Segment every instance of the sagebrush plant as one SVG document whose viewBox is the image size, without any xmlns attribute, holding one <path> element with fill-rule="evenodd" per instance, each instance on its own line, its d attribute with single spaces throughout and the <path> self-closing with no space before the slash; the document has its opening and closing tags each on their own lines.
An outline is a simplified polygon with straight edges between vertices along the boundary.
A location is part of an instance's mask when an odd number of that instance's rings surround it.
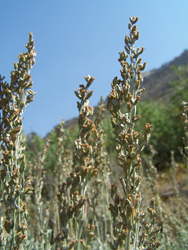
<svg viewBox="0 0 188 250">
<path fill-rule="evenodd" d="M 154 165 L 153 163 L 153 159 L 157 152 L 151 144 L 149 144 L 149 149 L 150 153 L 149 156 L 145 156 L 144 158 L 145 162 L 145 165 L 143 170 L 147 187 L 148 187 L 152 194 L 155 199 L 156 203 L 157 219 L 158 225 L 160 225 L 161 229 L 160 237 L 159 238 L 162 243 L 162 249 L 170 250 L 170 245 L 171 245 L 169 240 L 170 238 L 171 226 L 169 226 L 169 219 L 167 215 L 168 214 L 166 210 L 165 205 L 160 196 L 160 194 L 158 184 L 159 175 L 157 169 Z"/>
<path fill-rule="evenodd" d="M 95 79 L 89 75 L 85 77 L 86 85 L 80 85 L 78 90 L 74 90 L 76 95 L 80 101 L 77 102 L 77 106 L 79 111 L 78 125 L 79 129 L 78 135 L 78 139 L 75 140 L 75 149 L 73 155 L 73 163 L 72 170 L 69 177 L 66 178 L 66 179 L 59 188 L 58 198 L 59 202 L 59 211 L 60 231 L 56 237 L 55 242 L 59 249 L 71 249 L 74 245 L 74 249 L 79 249 L 83 246 L 83 249 L 87 249 L 94 235 L 94 229 L 91 225 L 87 224 L 87 218 L 86 214 L 85 205 L 87 199 L 86 194 L 88 183 L 92 177 L 96 175 L 98 171 L 94 166 L 93 151 L 93 139 L 91 135 L 96 129 L 93 121 L 89 120 L 89 116 L 93 115 L 94 110 L 89 104 L 89 99 L 94 91 L 87 90 Z M 83 238 L 84 235 L 85 241 Z"/>
<path fill-rule="evenodd" d="M 183 109 L 182 117 L 184 125 L 184 129 L 185 135 L 183 138 L 184 148 L 180 148 L 180 151 L 182 155 L 186 165 L 186 166 L 188 170 L 188 102 L 183 101 L 182 103 Z"/>
<path fill-rule="evenodd" d="M 155 150 L 150 146 L 151 153 L 147 161 L 147 166 L 143 167 L 141 153 L 150 138 L 151 125 L 147 123 L 141 128 L 139 121 L 144 123 L 137 111 L 147 109 L 146 102 L 142 108 L 138 109 L 141 95 L 144 90 L 141 86 L 143 81 L 142 73 L 146 65 L 140 57 L 145 48 L 136 48 L 135 44 L 139 37 L 139 33 L 136 25 L 138 18 L 132 17 L 128 26 L 130 33 L 125 38 L 125 51 L 120 53 L 119 61 L 122 67 L 121 74 L 122 80 L 115 77 L 111 85 L 112 89 L 107 100 L 107 107 L 111 115 L 111 122 L 114 134 L 109 141 L 104 132 L 104 126 L 111 134 L 111 127 L 105 116 L 105 104 L 102 97 L 96 112 L 89 104 L 89 100 L 93 93 L 89 88 L 95 79 L 89 75 L 85 78 L 86 84 L 81 84 L 75 92 L 78 99 L 77 105 L 79 113 L 78 122 L 78 128 L 71 128 L 69 133 L 64 128 L 64 120 L 54 129 L 50 135 L 51 140 L 38 138 L 33 133 L 30 138 L 39 143 L 30 154 L 24 150 L 24 137 L 22 131 L 22 122 L 24 109 L 32 100 L 35 93 L 31 90 L 32 84 L 30 70 L 34 64 L 35 51 L 32 33 L 29 34 L 29 41 L 26 45 L 27 52 L 19 55 L 19 62 L 14 64 L 15 70 L 11 72 L 11 80 L 9 85 L 0 75 L 0 199 L 0 249 L 67 250 L 82 250 L 89 249 L 104 250 L 111 249 L 115 250 L 124 249 L 129 250 L 170 249 L 188 249 L 188 241 L 187 217 L 188 209 L 187 201 L 179 188 L 175 171 L 178 167 L 172 154 L 171 162 L 173 171 L 174 197 L 168 200 L 169 208 L 160 196 L 157 174 L 153 161 Z M 181 150 L 186 166 L 188 165 L 188 102 L 183 102 L 184 111 L 183 116 L 185 129 L 184 146 Z M 119 173 L 119 189 L 117 184 L 113 184 L 110 190 L 110 165 L 116 177 Z M 110 150 L 116 151 L 119 160 L 113 159 L 113 164 L 108 159 L 109 153 L 106 147 L 110 143 Z M 149 101 L 150 110 L 147 116 L 149 118 L 154 115 L 155 106 Z M 147 196 L 141 190 L 143 181 L 147 186 Z M 146 204 L 147 212 L 141 211 Z M 70 142 L 74 142 L 74 149 L 71 148 Z M 148 198 L 152 193 L 152 197 L 149 204 Z M 26 162 L 24 153 L 29 156 Z M 116 142 L 116 150 L 112 149 Z M 120 167 L 118 171 L 116 161 Z M 73 138 L 77 133 L 77 139 Z M 41 147 L 44 143 L 43 152 Z M 161 119 L 157 119 L 160 124 Z M 115 143 L 111 141 L 115 138 Z"/>
<path fill-rule="evenodd" d="M 57 145 L 56 156 L 57 154 L 57 161 L 54 170 L 54 181 L 53 185 L 55 192 L 55 194 L 57 194 L 63 182 L 71 171 L 72 169 L 72 159 L 70 150 L 66 149 L 65 145 L 67 138 L 65 134 L 64 124 L 65 124 L 64 118 L 59 125 L 56 127 Z M 58 199 L 53 199 L 53 201 L 51 211 L 52 209 L 51 214 L 54 215 L 53 217 L 56 222 L 55 228 L 52 224 L 53 229 L 53 233 L 56 234 L 60 232 L 60 228 L 59 215 L 57 203 L 58 203 Z"/>
<path fill-rule="evenodd" d="M 70 155 L 70 151 L 65 148 L 65 145 L 67 138 L 65 134 L 65 131 L 64 126 L 65 122 L 64 119 L 63 119 L 56 129 L 57 143 L 57 149 L 56 154 L 58 158 L 55 169 L 56 177 L 55 188 L 59 188 L 57 187 L 62 184 L 63 181 L 66 177 L 68 173 L 68 171 L 72 171 L 71 170 L 70 166 L 72 166 L 72 163 Z"/>
<path fill-rule="evenodd" d="M 145 170 L 144 168 L 146 178 L 145 179 L 149 188 L 152 192 L 153 196 L 155 196 L 156 202 L 157 220 L 161 227 L 160 240 L 162 244 L 161 245 L 160 249 L 170 250 L 175 249 L 187 249 L 188 244 L 187 237 L 188 233 L 187 228 L 187 217 L 188 207 L 186 199 L 182 194 L 179 189 L 179 185 L 177 181 L 177 173 L 179 166 L 175 161 L 174 156 L 174 152 L 171 152 L 171 168 L 169 172 L 170 176 L 168 178 L 172 180 L 173 186 L 172 184 L 172 189 L 166 196 L 168 200 L 168 203 L 161 197 L 159 189 L 159 185 L 158 181 L 161 174 L 159 175 L 156 168 L 153 164 L 153 156 L 157 153 L 154 149 L 152 145 L 149 145 L 150 151 L 151 152 L 148 158 L 149 159 L 145 159 Z"/>
<path fill-rule="evenodd" d="M 131 249 L 156 249 L 160 244 L 160 242 L 155 240 L 156 236 L 160 229 L 154 225 L 156 216 L 155 207 L 155 201 L 152 200 L 151 206 L 148 210 L 151 216 L 151 222 L 149 223 L 145 221 L 145 213 L 140 209 L 141 201 L 140 185 L 142 179 L 140 175 L 140 169 L 142 165 L 142 161 L 140 155 L 145 143 L 149 141 L 151 127 L 150 123 L 146 123 L 142 142 L 140 143 L 141 132 L 135 131 L 135 124 L 141 117 L 137 113 L 137 104 L 144 89 L 139 87 L 143 81 L 142 72 L 145 68 L 146 63 L 142 64 L 142 60 L 139 56 L 144 52 L 144 47 L 135 49 L 135 44 L 139 37 L 139 33 L 136 24 L 138 18 L 136 17 L 131 18 L 128 27 L 130 31 L 129 37 L 126 34 L 125 41 L 125 51 L 121 52 L 120 55 L 119 61 L 122 67 L 121 74 L 122 80 L 115 77 L 111 85 L 112 89 L 110 94 L 108 97 L 108 108 L 111 114 L 111 122 L 114 129 L 114 133 L 116 137 L 116 149 L 118 156 L 118 165 L 123 169 L 124 175 L 120 180 L 124 194 L 122 198 L 117 194 L 117 185 L 112 185 L 111 191 L 111 195 L 114 202 L 109 208 L 111 212 L 113 220 L 113 236 L 112 241 L 109 242 L 111 249 L 119 249 L 124 248 L 128 250 Z M 123 102 L 125 102 L 127 107 L 127 112 L 123 114 L 121 110 Z M 130 57 L 130 62 L 128 62 L 128 57 Z"/>
<path fill-rule="evenodd" d="M 34 58 L 36 54 L 34 47 L 34 42 L 32 34 L 31 32 L 29 35 L 29 42 L 26 44 L 27 52 L 19 55 L 19 62 L 14 64 L 14 71 L 11 72 L 11 79 L 10 83 L 5 82 L 4 78 L 0 77 L 0 112 L 1 116 L 0 125 L 0 151 L 2 152 L 1 163 L 1 192 L 2 210 L 4 210 L 3 217 L 3 230 L 1 230 L 0 245 L 3 249 L 20 249 L 22 242 L 26 239 L 27 233 L 27 223 L 28 211 L 25 202 L 25 196 L 31 193 L 31 181 L 29 177 L 25 179 L 25 167 L 26 169 L 24 150 L 24 138 L 22 132 L 22 122 L 24 109 L 29 103 L 33 101 L 34 92 L 31 89 L 33 83 L 31 79 L 30 70 L 33 66 L 35 62 Z"/>
<path fill-rule="evenodd" d="M 31 176 L 32 178 L 33 192 L 32 201 L 30 205 L 30 210 L 33 215 L 32 218 L 30 218 L 29 223 L 31 223 L 31 219 L 34 220 L 35 221 L 34 226 L 34 228 L 29 227 L 29 234 L 30 232 L 28 239 L 29 239 L 24 246 L 26 250 L 26 245 L 30 250 L 33 246 L 34 249 L 49 249 L 52 234 L 51 230 L 48 226 L 49 214 L 49 205 L 48 203 L 44 203 L 44 198 L 42 194 L 42 193 L 44 186 L 45 176 L 46 172 L 44 169 L 44 162 L 47 151 L 50 143 L 50 139 L 47 138 L 45 143 L 43 146 L 43 151 L 35 162 L 34 165 L 30 165 L 31 170 L 32 172 Z"/>
<path fill-rule="evenodd" d="M 94 176 L 89 186 L 88 195 L 87 193 L 89 207 L 92 211 L 92 215 L 89 216 L 93 223 L 95 227 L 95 236 L 94 240 L 95 248 L 97 244 L 99 248 L 103 243 L 106 236 L 109 235 L 110 221 L 110 214 L 108 209 L 109 199 L 110 199 L 109 194 L 110 179 L 109 177 L 111 174 L 106 150 L 105 145 L 106 136 L 103 129 L 104 114 L 106 110 L 105 108 L 105 104 L 103 101 L 103 97 L 101 97 L 100 101 L 97 107 L 96 116 L 95 121 L 94 119 L 95 129 L 93 150 L 94 166 L 98 170 L 98 174 Z"/>
</svg>

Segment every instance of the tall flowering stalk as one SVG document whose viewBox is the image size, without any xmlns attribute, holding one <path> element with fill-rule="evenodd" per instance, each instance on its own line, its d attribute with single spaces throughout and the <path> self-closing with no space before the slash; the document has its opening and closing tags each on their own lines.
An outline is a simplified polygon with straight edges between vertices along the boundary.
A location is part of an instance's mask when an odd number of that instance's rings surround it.
<svg viewBox="0 0 188 250">
<path fill-rule="evenodd" d="M 121 199 L 117 192 L 117 186 L 112 184 L 111 194 L 114 204 L 110 204 L 109 210 L 110 209 L 113 219 L 113 233 L 114 235 L 110 244 L 111 249 L 119 249 L 122 247 L 127 250 L 132 249 L 143 249 L 147 244 L 150 248 L 147 249 L 155 249 L 161 243 L 155 241 L 154 234 L 159 231 L 152 226 L 155 220 L 155 203 L 152 199 L 151 207 L 148 210 L 151 216 L 151 224 L 145 223 L 145 213 L 141 211 L 140 207 L 142 198 L 141 199 L 140 186 L 141 182 L 140 169 L 142 165 L 140 154 L 145 144 L 149 140 L 150 134 L 151 126 L 148 122 L 145 126 L 145 132 L 141 141 L 141 133 L 135 130 L 135 124 L 142 117 L 137 114 L 137 104 L 144 89 L 139 87 L 143 81 L 142 72 L 145 69 L 146 63 L 142 64 L 142 60 L 139 56 L 144 52 L 144 47 L 135 49 L 135 44 L 139 37 L 139 33 L 136 24 L 138 18 L 132 17 L 128 26 L 130 32 L 128 37 L 126 34 L 125 41 L 125 51 L 121 52 L 120 55 L 119 61 L 122 67 L 121 74 L 122 80 L 115 77 L 111 85 L 112 89 L 110 94 L 108 97 L 108 108 L 111 114 L 111 122 L 114 129 L 114 133 L 116 137 L 116 149 L 118 156 L 118 165 L 123 169 L 124 175 L 120 180 L 124 195 Z M 125 101 L 127 112 L 122 114 L 121 110 L 122 106 Z M 128 62 L 128 57 L 130 58 L 130 62 Z"/>
<path fill-rule="evenodd" d="M 77 103 L 77 106 L 79 111 L 78 126 L 79 128 L 78 137 L 75 141 L 75 149 L 73 155 L 73 162 L 72 171 L 66 179 L 59 188 L 58 198 L 59 204 L 59 213 L 60 231 L 55 239 L 55 242 L 58 248 L 56 249 L 71 249 L 74 247 L 75 250 L 80 249 L 88 249 L 90 243 L 94 235 L 93 231 L 94 229 L 91 225 L 87 225 L 87 219 L 85 206 L 87 198 L 86 199 L 86 194 L 88 183 L 92 177 L 96 175 L 98 171 L 95 169 L 93 155 L 93 140 L 91 135 L 95 129 L 95 125 L 89 118 L 89 116 L 93 115 L 93 108 L 89 104 L 89 99 L 94 91 L 87 90 L 95 79 L 89 75 L 85 77 L 86 85 L 80 85 L 78 90 L 75 90 L 75 93 L 79 100 Z"/>
<path fill-rule="evenodd" d="M 25 161 L 25 155 L 23 154 L 24 146 L 23 147 L 24 140 L 22 132 L 22 122 L 24 109 L 29 103 L 33 101 L 34 92 L 31 89 L 33 83 L 31 80 L 30 70 L 33 66 L 35 62 L 34 56 L 35 58 L 34 42 L 32 34 L 31 32 L 29 35 L 29 42 L 26 44 L 27 52 L 19 55 L 19 62 L 14 64 L 14 71 L 11 72 L 11 80 L 10 84 L 4 81 L 4 79 L 0 77 L 0 112 L 1 116 L 0 125 L 0 151 L 2 152 L 1 161 L 1 200 L 3 204 L 4 213 L 3 224 L 4 229 L 1 233 L 0 244 L 3 249 L 19 249 L 27 234 L 27 223 L 28 211 L 25 202 L 25 196 L 31 192 L 30 184 L 31 180 L 29 178 L 25 179 L 24 171 L 26 166 Z"/>
<path fill-rule="evenodd" d="M 180 148 L 180 151 L 182 155 L 186 165 L 187 170 L 188 168 L 188 102 L 183 101 L 182 103 L 183 109 L 182 117 L 184 125 L 184 129 L 185 135 L 182 139 L 183 139 L 184 147 L 185 148 Z"/>
</svg>

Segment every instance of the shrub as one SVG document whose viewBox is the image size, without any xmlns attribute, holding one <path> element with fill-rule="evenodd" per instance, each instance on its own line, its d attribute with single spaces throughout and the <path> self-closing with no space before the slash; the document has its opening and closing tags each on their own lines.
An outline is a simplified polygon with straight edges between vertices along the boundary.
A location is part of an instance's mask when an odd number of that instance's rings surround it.
<svg viewBox="0 0 188 250">
<path fill-rule="evenodd" d="M 79 113 L 77 128 L 73 127 L 69 130 L 64 130 L 64 120 L 59 124 L 45 140 L 34 134 L 28 135 L 29 141 L 25 142 L 22 130 L 22 118 L 25 107 L 32 101 L 35 93 L 31 90 L 32 85 L 30 70 L 34 64 L 35 51 L 33 38 L 30 32 L 29 41 L 26 46 L 28 52 L 19 55 L 19 62 L 14 64 L 15 70 L 11 72 L 11 80 L 9 85 L 0 75 L 0 167 L 1 185 L 0 189 L 1 201 L 0 238 L 0 249 L 61 249 L 65 250 L 92 249 L 175 249 L 186 248 L 187 226 L 182 226 L 186 221 L 185 217 L 188 209 L 185 199 L 181 195 L 175 173 L 171 176 L 175 187 L 175 196 L 168 202 L 173 205 L 169 207 L 161 198 L 157 178 L 158 174 L 153 162 L 154 150 L 150 144 L 149 157 L 144 156 L 145 161 L 148 165 L 143 167 L 141 154 L 145 146 L 149 141 L 153 122 L 153 132 L 152 142 L 161 158 L 157 163 L 166 159 L 170 151 L 176 148 L 179 143 L 182 127 L 176 124 L 179 115 L 173 105 L 166 106 L 157 104 L 151 101 L 140 103 L 140 97 L 144 90 L 141 86 L 143 81 L 142 72 L 145 67 L 140 56 L 145 48 L 136 48 L 135 44 L 139 37 L 139 33 L 136 25 L 138 18 L 130 18 L 129 29 L 130 33 L 125 38 L 125 51 L 120 53 L 119 61 L 122 67 L 121 71 L 121 79 L 114 78 L 111 85 L 112 89 L 108 97 L 107 106 L 111 116 L 111 126 L 104 115 L 106 113 L 102 97 L 94 116 L 94 108 L 89 105 L 89 99 L 94 92 L 89 89 L 95 78 L 90 76 L 85 77 L 86 83 L 79 86 L 75 93 L 78 99 L 77 105 Z M 183 114 L 184 130 L 185 135 L 181 151 L 187 167 L 187 102 L 183 102 L 184 110 Z M 110 168 L 113 160 L 113 177 L 110 181 Z M 144 194 L 141 184 L 147 184 L 148 188 Z M 172 166 L 176 169 L 176 161 L 172 156 Z M 147 212 L 142 211 L 143 203 L 147 205 Z M 111 181 L 116 182 L 109 188 Z M 169 117 L 174 121 L 169 124 Z M 144 199 L 151 197 L 150 201 Z M 25 151 L 25 146 L 30 150 Z M 108 153 L 113 151 L 112 156 Z M 138 113 L 143 115 L 142 119 Z M 177 242 L 173 241 L 174 237 Z"/>
</svg>

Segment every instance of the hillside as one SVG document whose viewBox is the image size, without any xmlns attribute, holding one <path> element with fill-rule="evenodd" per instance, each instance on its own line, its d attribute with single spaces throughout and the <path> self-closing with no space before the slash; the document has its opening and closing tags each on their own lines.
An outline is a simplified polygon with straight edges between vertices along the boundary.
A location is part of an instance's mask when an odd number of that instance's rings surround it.
<svg viewBox="0 0 188 250">
<path fill-rule="evenodd" d="M 143 86 L 144 86 L 146 90 L 144 91 L 142 96 L 142 100 L 146 100 L 148 97 L 152 97 L 152 99 L 156 100 L 163 97 L 164 98 L 168 98 L 171 93 L 171 89 L 169 87 L 170 82 L 177 78 L 176 77 L 176 76 L 172 66 L 179 66 L 188 64 L 188 50 L 185 50 L 182 54 L 171 61 L 163 65 L 158 69 L 157 69 L 144 73 L 144 79 Z"/>
</svg>

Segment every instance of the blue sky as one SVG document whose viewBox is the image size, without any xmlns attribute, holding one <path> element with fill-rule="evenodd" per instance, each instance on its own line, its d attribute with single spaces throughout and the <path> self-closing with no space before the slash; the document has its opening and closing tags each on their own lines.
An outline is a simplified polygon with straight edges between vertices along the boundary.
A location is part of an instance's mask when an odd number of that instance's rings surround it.
<svg viewBox="0 0 188 250">
<path fill-rule="evenodd" d="M 24 129 L 25 133 L 35 132 L 44 137 L 56 125 L 63 119 L 67 120 L 77 116 L 78 114 L 74 90 L 78 88 L 79 84 L 85 83 L 84 76 L 90 75 L 95 77 L 95 81 L 91 87 L 94 93 L 90 100 L 90 105 L 96 106 L 102 94 L 106 98 L 110 91 L 110 84 L 114 77 L 119 75 L 120 66 L 118 60 L 119 54 L 124 48 L 124 38 L 128 31 L 129 16 L 138 16 L 139 20 L 137 24 L 140 35 L 138 46 L 142 46 L 146 48 L 142 57 L 147 63 L 146 71 L 156 68 L 180 55 L 186 49 L 188 49 L 188 17 L 187 13 L 188 7 L 188 0 L 160 0 L 156 1 L 146 0 L 136 0 L 132 1 L 124 0 L 50 0 L 46 1 L 42 0 L 24 1 L 26 0 L 0 0 L 0 10 L 1 14 L 0 31 L 0 74 L 5 76 L 8 82 L 10 78 L 10 71 L 13 70 L 13 63 L 18 61 L 18 55 L 26 51 L 25 44 L 27 43 L 30 31 L 34 32 L 33 33 L 37 55 L 35 67 L 30 71 L 34 82 L 33 90 L 37 92 L 33 102 L 27 108 L 24 114 Z"/>
</svg>

